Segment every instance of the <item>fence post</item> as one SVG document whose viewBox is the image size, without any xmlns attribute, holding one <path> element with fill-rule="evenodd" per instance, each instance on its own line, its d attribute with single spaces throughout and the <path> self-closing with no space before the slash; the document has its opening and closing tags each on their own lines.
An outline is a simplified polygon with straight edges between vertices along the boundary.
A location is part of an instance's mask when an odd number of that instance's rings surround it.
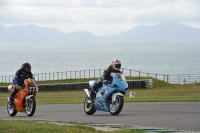
<svg viewBox="0 0 200 133">
<path fill-rule="evenodd" d="M 130 70 L 130 78 L 131 76 L 131 68 Z"/>
<path fill-rule="evenodd" d="M 67 70 L 66 72 L 66 80 L 67 78 Z"/>
<path fill-rule="evenodd" d="M 85 69 L 84 71 L 84 79 L 85 77 Z"/>
<path fill-rule="evenodd" d="M 101 69 L 99 69 L 99 78 L 101 75 Z"/>
<path fill-rule="evenodd" d="M 90 77 L 90 69 L 89 71 L 89 79 Z"/>
<path fill-rule="evenodd" d="M 94 70 L 94 79 L 95 77 L 95 68 Z"/>
<path fill-rule="evenodd" d="M 139 78 L 140 76 L 140 70 L 139 72 Z"/>
<path fill-rule="evenodd" d="M 53 73 L 53 81 L 54 79 L 54 71 Z"/>
<path fill-rule="evenodd" d="M 80 69 L 79 74 L 80 80 L 81 78 L 81 71 Z"/>
<path fill-rule="evenodd" d="M 165 73 L 164 75 L 164 82 L 165 80 Z"/>
<path fill-rule="evenodd" d="M 75 72 L 75 80 L 76 78 L 76 70 Z"/>
</svg>

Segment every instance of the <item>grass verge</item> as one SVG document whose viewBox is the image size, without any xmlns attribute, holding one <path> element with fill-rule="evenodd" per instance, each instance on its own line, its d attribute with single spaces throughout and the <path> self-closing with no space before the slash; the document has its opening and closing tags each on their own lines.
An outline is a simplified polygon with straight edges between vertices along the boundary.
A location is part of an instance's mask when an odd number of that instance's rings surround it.
<svg viewBox="0 0 200 133">
<path fill-rule="evenodd" d="M 138 88 L 130 89 L 127 92 L 127 93 L 124 98 L 125 98 L 125 102 L 191 102 L 200 101 L 200 84 L 192 84 L 178 85 L 170 84 L 160 80 L 154 79 L 153 80 L 153 88 L 151 89 L 136 89 Z M 71 91 L 40 91 L 37 93 L 36 100 L 37 104 L 70 104 L 83 103 L 85 99 L 85 94 L 83 90 L 74 91 L 70 90 Z M 9 92 L 0 92 L 0 106 L 5 106 L 7 103 L 7 97 L 10 95 Z M 129 94 L 131 92 L 135 92 L 137 97 L 133 98 L 129 98 Z M 128 77 L 126 78 L 129 80 L 132 78 Z M 74 83 L 76 81 L 74 80 L 73 80 Z M 79 81 L 76 80 L 78 83 Z M 88 79 L 83 79 L 86 80 Z M 62 82 L 64 81 L 59 81 Z"/>
<path fill-rule="evenodd" d="M 0 129 L 1 133 L 102 133 L 106 131 L 102 131 L 96 130 L 93 128 L 82 125 L 67 125 L 67 123 L 63 125 L 59 125 L 51 123 L 46 122 L 44 123 L 39 123 L 34 121 L 20 120 L 1 120 L 0 118 L 0 122 L 1 124 Z M 121 130 L 112 131 L 108 131 L 106 132 L 113 133 L 144 133 L 144 132 L 136 130 L 127 130 L 123 129 Z"/>
</svg>

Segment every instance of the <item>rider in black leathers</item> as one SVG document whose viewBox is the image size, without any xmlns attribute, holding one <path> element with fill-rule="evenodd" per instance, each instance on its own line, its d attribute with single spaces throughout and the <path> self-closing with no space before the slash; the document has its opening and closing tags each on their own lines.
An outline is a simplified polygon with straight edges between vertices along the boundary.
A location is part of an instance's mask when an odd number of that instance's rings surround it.
<svg viewBox="0 0 200 133">
<path fill-rule="evenodd" d="M 95 96 L 95 94 L 98 88 L 102 87 L 103 82 L 105 82 L 109 83 L 107 82 L 112 81 L 112 76 L 109 74 L 114 73 L 119 73 L 121 68 L 121 62 L 119 60 L 115 59 L 114 58 L 111 62 L 110 66 L 105 70 L 104 70 L 103 74 L 94 85 L 91 89 L 92 89 L 91 93 L 90 98 L 93 100 Z"/>
<path fill-rule="evenodd" d="M 12 105 L 14 100 L 14 98 L 18 91 L 18 88 L 19 90 L 24 83 L 24 80 L 29 78 L 34 80 L 36 82 L 31 71 L 31 65 L 27 62 L 25 63 L 23 63 L 20 69 L 18 69 L 13 80 L 14 87 L 14 91 L 12 92 L 9 98 L 9 104 Z"/>
</svg>

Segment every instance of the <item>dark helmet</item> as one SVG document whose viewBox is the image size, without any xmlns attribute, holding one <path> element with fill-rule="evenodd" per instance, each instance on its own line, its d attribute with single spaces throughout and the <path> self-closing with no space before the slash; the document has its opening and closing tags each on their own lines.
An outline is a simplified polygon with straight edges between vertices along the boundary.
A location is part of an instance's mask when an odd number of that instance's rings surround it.
<svg viewBox="0 0 200 133">
<path fill-rule="evenodd" d="M 121 62 L 117 59 L 113 59 L 111 62 L 111 67 L 116 70 L 120 70 L 121 68 Z"/>
<path fill-rule="evenodd" d="M 23 63 L 21 69 L 25 72 L 31 72 L 31 65 L 27 62 L 25 63 Z"/>
</svg>

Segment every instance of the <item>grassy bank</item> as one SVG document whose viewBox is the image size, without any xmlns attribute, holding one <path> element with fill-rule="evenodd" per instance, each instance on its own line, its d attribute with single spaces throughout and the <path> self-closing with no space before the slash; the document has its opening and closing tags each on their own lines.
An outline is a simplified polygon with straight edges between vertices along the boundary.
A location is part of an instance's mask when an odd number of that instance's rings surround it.
<svg viewBox="0 0 200 133">
<path fill-rule="evenodd" d="M 51 123 L 46 123 L 48 122 L 42 123 L 41 122 L 39 123 L 34 121 L 18 120 L 1 120 L 0 118 L 0 122 L 1 124 L 0 129 L 1 133 L 102 133 L 105 131 L 100 131 L 94 129 L 94 128 L 83 126 L 85 125 L 69 125 L 66 123 L 62 125 L 59 125 Z M 109 132 L 107 133 L 143 133 L 145 132 L 133 130 L 132 131 L 123 129 L 121 130 Z"/>
<path fill-rule="evenodd" d="M 154 79 L 153 80 L 153 88 L 151 89 L 129 89 L 125 97 L 125 102 L 177 102 L 196 101 L 200 101 L 200 84 L 194 84 L 178 85 L 170 84 L 160 80 Z M 85 94 L 82 89 L 78 91 L 39 91 L 37 94 L 36 98 L 37 104 L 70 104 L 83 103 L 83 102 L 85 98 Z M 76 82 L 88 82 L 89 79 L 73 79 L 68 81 L 62 80 L 55 82 L 57 81 L 51 81 L 39 82 L 39 84 L 55 83 Z M 0 106 L 5 106 L 7 102 L 7 98 L 10 94 L 7 92 L 0 92 Z M 137 97 L 133 98 L 129 98 L 129 94 L 131 92 L 135 92 Z M 127 80 L 138 79 L 140 79 L 136 77 L 134 78 L 130 77 L 127 77 Z"/>
</svg>

